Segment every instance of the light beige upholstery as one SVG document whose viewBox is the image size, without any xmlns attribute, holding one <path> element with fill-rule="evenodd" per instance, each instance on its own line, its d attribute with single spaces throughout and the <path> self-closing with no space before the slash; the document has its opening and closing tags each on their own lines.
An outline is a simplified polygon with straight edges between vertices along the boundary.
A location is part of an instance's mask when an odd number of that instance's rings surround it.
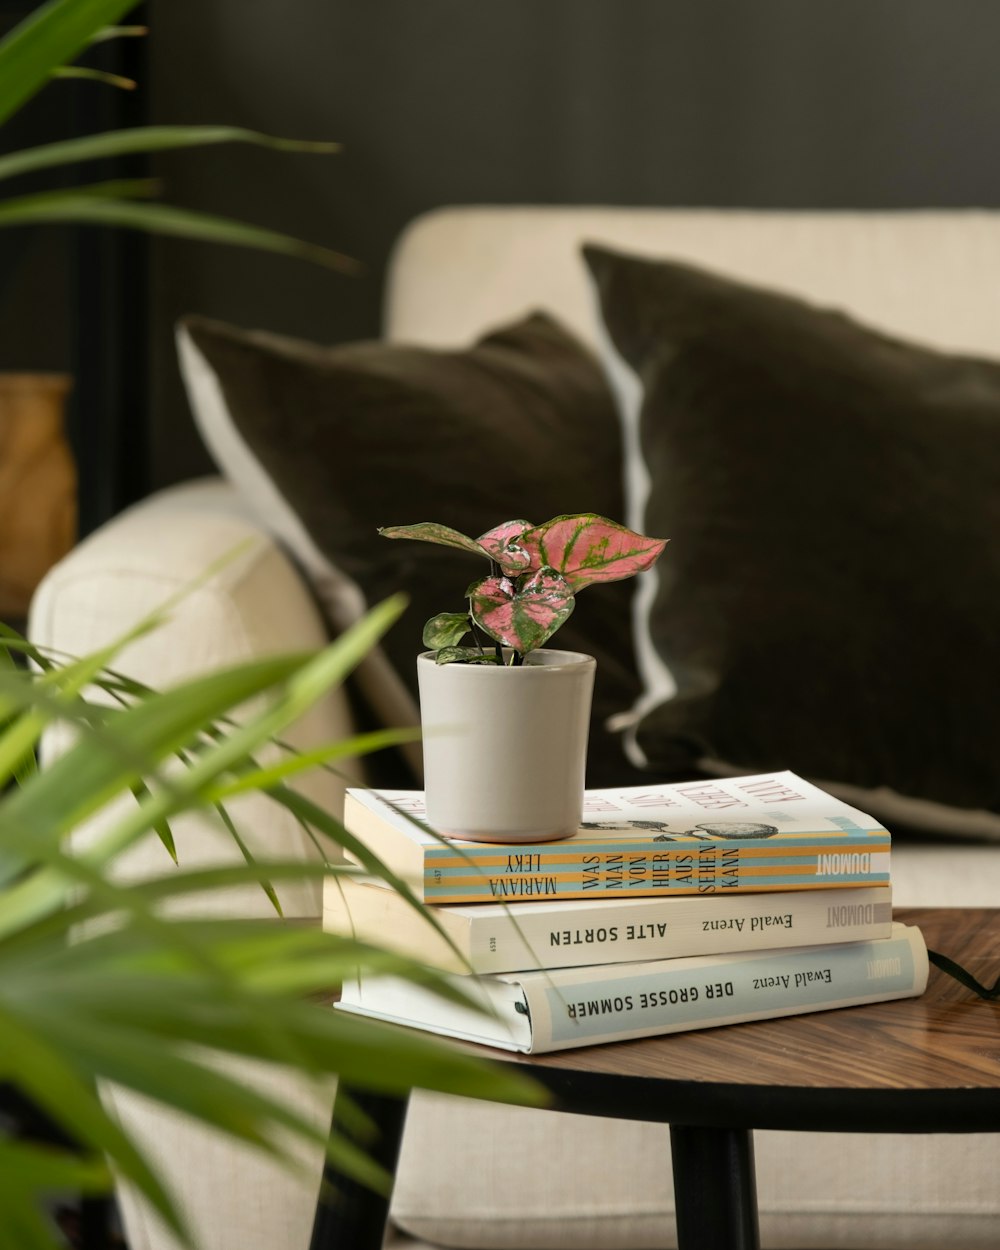
<svg viewBox="0 0 1000 1250">
<path fill-rule="evenodd" d="M 126 512 L 82 543 L 43 580 L 32 603 L 30 632 L 34 641 L 80 655 L 109 643 L 151 613 L 166 606 L 167 623 L 130 644 L 115 664 L 129 675 L 161 688 L 188 677 L 259 655 L 315 648 L 326 642 L 325 629 L 306 587 L 278 546 L 245 515 L 234 492 L 214 478 L 168 490 Z M 291 815 L 258 795 L 232 808 L 247 831 L 248 844 L 258 857 L 298 857 L 313 854 L 308 838 Z M 179 855 L 189 868 L 231 855 L 232 842 L 225 830 L 208 819 L 180 819 L 173 826 Z M 351 719 L 346 697 L 339 690 L 331 695 L 287 734 L 292 742 L 330 741 L 350 733 Z M 274 911 L 260 888 L 247 887 L 211 896 L 207 903 L 219 913 L 271 917 Z M 321 913 L 321 886 L 315 881 L 281 888 L 284 913 L 290 917 L 315 917 Z M 342 803 L 344 783 L 318 769 L 299 783 L 309 797 L 336 811 Z M 144 873 L 155 867 L 163 849 L 153 837 L 125 865 L 126 872 Z"/>
<path fill-rule="evenodd" d="M 394 257 L 388 300 L 388 334 L 397 339 L 451 345 L 535 306 L 548 308 L 601 348 L 595 308 L 576 250 L 582 238 L 692 260 L 850 309 L 874 324 L 926 342 L 1000 355 L 1000 213 L 778 214 L 651 210 L 497 208 L 452 210 L 421 219 L 406 233 Z M 418 1095 L 411 1110 L 393 1206 L 398 1226 L 434 1245 L 501 1250 L 640 1250 L 674 1245 L 668 1135 L 664 1127 L 577 1118 Z M 321 631 L 312 600 L 275 544 L 234 506 L 231 490 L 208 483 L 168 491 L 119 518 L 55 569 L 38 593 L 30 626 L 37 640 L 77 653 L 106 641 L 241 537 L 250 539 L 247 550 L 180 606 L 169 626 L 137 645 L 127 658 L 129 671 L 158 686 L 213 663 L 320 641 Z M 874 1250 L 984 1250 L 1000 1239 L 1000 1138 L 758 1133 L 757 1148 L 763 1241 L 768 1247 Z M 167 1174 L 208 1250 L 306 1250 L 312 1198 L 310 1181 L 290 1180 L 219 1141 L 118 1093 L 111 1093 L 128 1125 L 141 1135 Z M 896 904 L 993 905 L 1000 899 L 1000 846 L 898 844 L 894 864 Z M 166 1250 L 170 1243 L 127 1194 L 124 1211 L 132 1250 Z M 307 853 L 272 815 L 252 813 L 257 843 Z M 334 701 L 298 737 L 303 743 L 341 731 L 345 705 Z M 314 1099 L 317 1116 L 326 1117 L 329 1102 L 284 1073 L 269 1073 L 295 1100 Z M 184 831 L 183 855 L 200 856 L 211 832 L 195 823 Z M 319 900 L 301 896 L 298 913 L 319 916 Z M 246 897 L 217 904 L 241 910 L 261 903 Z"/>
<path fill-rule="evenodd" d="M 79 655 L 102 646 L 176 596 L 165 625 L 131 645 L 116 662 L 116 668 L 159 688 L 193 675 L 259 655 L 317 648 L 327 637 L 309 592 L 280 549 L 246 516 L 229 486 L 211 479 L 166 491 L 125 513 L 77 547 L 42 583 L 33 601 L 29 632 L 34 641 Z M 304 1175 L 292 1177 L 250 1150 L 201 1129 L 115 1086 L 101 1092 L 168 1182 L 205 1250 L 247 1247 L 307 1246 L 322 1159 L 315 1150 L 303 1159 Z M 296 858 L 315 854 L 298 824 L 276 805 L 256 796 L 231 809 L 257 858 Z M 329 1123 L 333 1090 L 318 1090 L 289 1072 L 243 1064 L 243 1076 L 323 1123 Z M 234 847 L 225 831 L 205 817 L 171 821 L 180 862 L 188 867 L 232 858 Z M 338 739 L 350 731 L 350 716 L 343 692 L 335 692 L 286 734 L 299 746 Z M 127 1186 L 120 1195 L 130 1250 L 172 1250 L 177 1243 Z M 254 886 L 200 896 L 194 905 L 203 913 L 273 918 L 275 914 L 263 891 Z M 321 913 L 321 889 L 312 883 L 277 887 L 286 916 L 316 919 Z M 125 859 L 122 872 L 137 877 L 169 871 L 170 861 L 158 840 L 151 836 Z M 312 799 L 335 811 L 342 806 L 343 782 L 318 770 L 300 784 Z M 60 744 L 45 742 L 46 754 Z"/>
<path fill-rule="evenodd" d="M 554 313 L 593 346 L 603 343 L 597 310 L 577 248 L 586 240 L 641 254 L 672 257 L 713 268 L 744 280 L 763 283 L 851 312 L 874 325 L 935 346 L 1000 355 L 1000 290 L 993 278 L 1000 259 L 1000 213 L 971 211 L 795 212 L 515 206 L 455 208 L 435 211 L 415 220 L 400 237 L 390 274 L 385 329 L 389 338 L 442 346 L 468 341 L 488 327 L 540 306 Z"/>
</svg>

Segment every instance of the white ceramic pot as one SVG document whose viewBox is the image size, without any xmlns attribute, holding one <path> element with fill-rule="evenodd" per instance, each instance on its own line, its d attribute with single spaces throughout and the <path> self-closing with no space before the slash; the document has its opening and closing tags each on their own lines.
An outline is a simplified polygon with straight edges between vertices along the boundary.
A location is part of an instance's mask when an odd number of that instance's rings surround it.
<svg viewBox="0 0 1000 1250">
<path fill-rule="evenodd" d="M 582 817 L 587 742 L 596 661 L 590 656 L 573 652 L 543 649 L 529 653 L 524 664 L 514 667 L 458 663 L 438 665 L 430 651 L 417 657 L 428 822 L 441 832 L 476 841 L 515 842 L 551 841 L 569 835 L 577 829 Z"/>
</svg>

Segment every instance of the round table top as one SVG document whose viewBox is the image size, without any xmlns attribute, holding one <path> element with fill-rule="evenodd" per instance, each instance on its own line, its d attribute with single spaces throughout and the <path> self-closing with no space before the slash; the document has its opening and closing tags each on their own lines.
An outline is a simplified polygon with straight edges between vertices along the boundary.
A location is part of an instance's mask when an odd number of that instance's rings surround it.
<svg viewBox="0 0 1000 1250">
<path fill-rule="evenodd" d="M 1000 1002 L 983 1000 L 932 965 L 927 990 L 919 997 L 544 1054 L 505 1056 L 503 1061 L 526 1065 L 555 1095 L 559 1109 L 625 1118 L 703 1126 L 851 1131 L 1000 1131 Z M 920 927 L 929 948 L 950 957 L 988 985 L 1000 974 L 1000 910 L 968 909 L 897 910 L 894 918 Z"/>
</svg>

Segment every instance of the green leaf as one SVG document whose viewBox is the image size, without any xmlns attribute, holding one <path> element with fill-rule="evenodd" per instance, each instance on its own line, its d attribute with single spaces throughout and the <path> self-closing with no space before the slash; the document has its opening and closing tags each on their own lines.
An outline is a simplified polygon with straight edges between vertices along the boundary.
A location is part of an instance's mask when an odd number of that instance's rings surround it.
<svg viewBox="0 0 1000 1250">
<path fill-rule="evenodd" d="M 117 23 L 120 18 L 136 6 L 137 0 L 50 0 L 31 13 L 0 42 L 0 123 L 4 122 L 45 85 L 55 69 L 73 60 L 91 41 L 96 33 L 105 27 Z"/>
<path fill-rule="evenodd" d="M 448 986 L 441 976 L 402 957 L 309 929 L 270 922 L 174 920 L 169 928 L 174 940 L 169 947 L 149 933 L 125 926 L 67 947 L 52 935 L 33 961 L 4 959 L 0 998 L 8 1015 L 13 1009 L 33 1035 L 68 1058 L 79 1072 L 92 1072 L 199 1115 L 222 1130 L 273 1149 L 269 1124 L 303 1130 L 297 1119 L 256 1092 L 237 1090 L 223 1072 L 202 1071 L 190 1044 L 271 1061 L 286 1061 L 292 1052 L 299 1070 L 325 1076 L 337 1071 L 357 1085 L 400 1093 L 412 1084 L 536 1103 L 545 1096 L 516 1072 L 500 1074 L 474 1056 L 461 1057 L 432 1039 L 416 1039 L 368 1022 L 361 1024 L 304 997 L 363 966 L 418 977 L 433 988 Z M 220 993 L 218 982 L 187 955 L 191 949 L 210 954 L 210 966 L 227 968 L 233 980 L 233 991 Z M 73 1131 L 86 1142 L 88 1127 L 78 1116 Z M 155 1038 L 156 1063 L 148 1062 L 149 1046 Z"/>
<path fill-rule="evenodd" d="M 281 803 L 302 821 L 322 833 L 354 859 L 368 875 L 380 878 L 393 889 L 420 915 L 431 922 L 448 946 L 462 959 L 461 953 L 453 941 L 404 880 L 395 873 L 359 839 L 349 832 L 342 823 L 298 791 L 280 785 L 268 791 L 270 797 Z"/>
<path fill-rule="evenodd" d="M 83 1156 L 77 1151 L 63 1151 L 50 1144 L 41 1146 L 28 1141 L 13 1141 L 0 1136 L 0 1184 L 4 1181 L 20 1185 L 30 1184 L 39 1189 L 71 1188 L 88 1193 L 103 1193 L 111 1188 L 112 1176 L 106 1160 L 101 1155 Z"/>
<path fill-rule="evenodd" d="M 65 1245 L 64 1238 L 57 1241 L 53 1227 L 32 1191 L 19 1184 L 16 1178 L 0 1174 L 0 1196 L 4 1217 L 0 1224 L 0 1250 L 61 1250 Z"/>
<path fill-rule="evenodd" d="M 148 200 L 159 194 L 162 188 L 161 182 L 154 178 L 135 178 L 133 179 L 116 179 L 75 187 L 72 192 L 74 196 L 87 197 L 99 201 L 125 199 Z M 59 201 L 67 193 L 57 190 L 37 194 L 30 197 L 24 197 L 24 202 L 44 205 L 49 201 Z M 18 204 L 17 200 L 0 201 L 0 207 L 11 203 Z"/>
<path fill-rule="evenodd" d="M 424 626 L 422 637 L 423 645 L 429 649 L 454 648 L 471 629 L 470 621 L 467 613 L 441 613 L 428 620 Z"/>
<path fill-rule="evenodd" d="M 355 859 L 368 874 L 382 879 L 420 912 L 424 911 L 423 905 L 403 879 L 399 877 L 359 839 L 348 831 L 342 822 L 299 791 L 282 785 L 269 789 L 268 794 L 293 814 L 328 838 L 331 844 L 345 851 Z"/>
<path fill-rule="evenodd" d="M 30 1004 L 33 1028 L 42 1029 L 85 1070 L 102 1071 L 108 1078 L 154 1097 L 184 1100 L 187 1109 L 202 1096 L 215 1101 L 214 1124 L 232 1133 L 260 1134 L 252 1112 L 263 1110 L 267 1099 L 255 1093 L 240 1101 L 235 1115 L 225 1105 L 232 1081 L 223 1074 L 195 1077 L 198 1060 L 189 1043 L 267 1061 L 287 1061 L 289 1043 L 295 1050 L 300 1071 L 317 1076 L 338 1074 L 355 1086 L 396 1094 L 418 1087 L 531 1105 L 544 1105 L 548 1099 L 527 1074 L 464 1053 L 432 1037 L 406 1033 L 332 1009 L 329 1003 L 309 1002 L 299 995 L 303 980 L 294 964 L 304 955 L 291 953 L 283 966 L 271 958 L 269 941 L 259 938 L 246 947 L 242 969 L 237 969 L 238 994 L 222 997 L 203 979 L 168 976 L 155 962 L 129 979 L 105 968 L 102 985 L 92 977 L 75 993 L 71 981 L 63 982 L 68 996 L 61 1012 L 51 993 L 60 983 L 48 980 L 49 995 Z M 145 1035 L 157 1038 L 169 1061 L 155 1067 L 144 1061 Z M 455 998 L 445 983 L 426 970 L 422 974 L 429 987 Z M 382 952 L 382 966 L 389 972 L 407 962 Z M 266 993 L 256 987 L 265 980 L 276 987 L 287 980 L 289 991 Z M 259 1027 L 259 1008 L 264 1008 L 274 1028 L 270 1033 Z M 292 1116 L 279 1112 L 277 1122 L 292 1126 Z M 418 979 L 412 963 L 410 975 Z"/>
<path fill-rule="evenodd" d="M 417 524 L 382 527 L 378 529 L 379 535 L 392 539 L 412 539 L 456 548 L 489 558 L 489 554 L 474 540 L 447 526 L 436 523 L 415 523 Z"/>
<path fill-rule="evenodd" d="M 146 126 L 85 136 L 48 144 L 0 156 L 0 180 L 40 169 L 101 159 L 116 158 L 126 155 L 234 143 L 249 144 L 286 152 L 331 154 L 339 150 L 339 144 L 284 139 L 237 127 L 217 126 Z"/>
<path fill-rule="evenodd" d="M 214 809 L 247 864 L 254 864 L 255 860 L 249 848 L 225 807 L 221 802 L 215 802 Z M 278 916 L 283 916 L 283 910 L 279 899 L 270 879 L 261 879 L 259 883 Z"/>
<path fill-rule="evenodd" d="M 294 1131 L 298 1136 L 322 1144 L 326 1133 L 283 1104 L 182 1052 L 181 1047 L 168 1044 L 166 1033 L 152 1026 L 148 1035 L 158 1037 L 157 1064 L 147 1062 L 148 1039 L 141 1031 L 111 1027 L 99 1020 L 89 1019 L 77 1008 L 75 1021 L 61 1021 L 56 1010 L 40 1011 L 35 1019 L 49 1031 L 55 1045 L 83 1069 L 102 1072 L 107 1079 L 173 1107 L 234 1138 L 256 1146 L 279 1158 L 287 1156 L 287 1147 L 273 1131 L 277 1125 Z M 74 1125 L 75 1135 L 85 1141 L 89 1125 Z M 261 1032 L 256 1022 L 244 1019 L 241 1024 Z M 61 1121 L 59 1108 L 51 1108 L 49 1113 Z M 180 992 L 163 987 L 181 1002 Z M 216 1031 L 202 1030 L 207 1037 Z"/>
<path fill-rule="evenodd" d="M 15 777 L 22 785 L 27 782 L 30 771 L 27 761 L 33 758 L 36 745 L 47 722 L 47 718 L 39 712 L 29 711 L 11 720 L 0 734 L 0 777 Z"/>
<path fill-rule="evenodd" d="M 157 760 L 185 746 L 194 732 L 223 711 L 228 711 L 277 682 L 285 684 L 281 698 L 196 757 L 181 774 L 161 779 L 161 787 L 149 801 L 126 812 L 80 855 L 79 869 L 103 866 L 137 839 L 155 822 L 198 802 L 207 786 L 301 716 L 328 689 L 342 682 L 405 607 L 405 596 L 394 596 L 376 607 L 315 657 L 274 657 L 211 674 L 172 689 L 136 707 L 115 713 L 116 738 L 89 736 L 40 773 L 33 785 L 16 792 L 0 808 L 0 834 L 10 851 L 52 855 L 51 842 L 104 805 L 137 775 L 134 758 L 143 752 Z M 0 916 L 0 935 L 57 905 L 73 886 L 64 866 L 52 868 L 10 888 Z"/>
<path fill-rule="evenodd" d="M 186 744 L 207 720 L 282 682 L 309 662 L 305 655 L 273 657 L 210 674 L 171 689 L 155 699 L 113 714 L 113 733 L 90 732 L 40 773 L 32 785 L 13 795 L 0 807 L 0 834 L 7 828 L 6 845 L 37 850 L 36 836 L 47 837 L 50 842 L 91 815 L 139 776 L 143 764 L 153 765 Z"/>
<path fill-rule="evenodd" d="M 266 767 L 250 767 L 231 780 L 222 780 L 204 792 L 206 800 L 214 802 L 228 799 L 248 791 L 266 791 L 279 782 L 287 780 L 318 765 L 345 758 L 354 758 L 398 744 L 420 739 L 420 728 L 405 728 L 396 730 L 380 730 L 325 744 L 309 751 L 295 752 L 276 764 Z"/>
<path fill-rule="evenodd" d="M 22 785 L 26 783 L 36 770 L 35 754 L 33 749 L 27 748 L 20 759 L 15 758 L 9 767 L 6 773 L 0 771 L 0 776 L 11 776 L 18 785 Z M 6 671 L 15 675 L 19 674 L 19 670 L 13 658 L 11 651 L 0 645 L 0 672 Z M 5 726 L 0 736 L 0 742 L 6 731 Z"/>
<path fill-rule="evenodd" d="M 198 678 L 161 695 L 101 667 L 119 644 L 64 666 L 39 650 L 40 672 L 0 664 L 0 697 L 13 717 L 66 718 L 78 727 L 78 741 L 18 791 L 0 792 L 0 849 L 21 857 L 21 871 L 0 893 L 0 1076 L 25 1088 L 86 1147 L 108 1155 L 117 1169 L 157 1203 L 156 1180 L 92 1095 L 95 1081 L 111 1079 L 284 1159 L 291 1136 L 325 1144 L 342 1169 L 365 1184 L 387 1186 L 387 1176 L 350 1142 L 335 1138 L 254 1089 L 245 1089 L 200 1057 L 207 1049 L 286 1065 L 323 1080 L 336 1073 L 358 1087 L 398 1093 L 415 1085 L 531 1104 L 546 1098 L 528 1078 L 435 1041 L 348 1016 L 308 999 L 362 968 L 406 976 L 454 998 L 447 981 L 403 956 L 283 921 L 186 920 L 165 905 L 194 899 L 208 888 L 355 873 L 357 869 L 317 863 L 241 863 L 197 870 L 171 869 L 153 881 L 117 883 L 107 876 L 122 849 L 178 811 L 203 809 L 231 794 L 259 789 L 322 839 L 357 853 L 367 872 L 380 874 L 425 916 L 427 911 L 404 884 L 324 810 L 285 784 L 306 763 L 334 760 L 351 751 L 352 739 L 261 767 L 253 756 L 350 671 L 403 610 L 400 597 L 387 602 L 317 655 L 270 658 Z M 4 1210 L 0 1250 L 53 1250 L 29 1203 L 14 1199 Z M 69 848 L 63 840 L 89 812 L 130 788 L 139 802 L 109 819 L 89 847 Z M 91 704 L 81 690 L 93 681 L 125 706 Z M 0 655 L 31 647 L 0 628 Z M 358 738 L 359 746 L 378 746 L 397 735 L 389 731 Z M 56 1177 L 26 1160 L 24 1174 L 39 1182 Z M 228 716 L 250 698 L 254 709 L 238 724 Z M 244 849 L 242 833 L 225 813 L 236 846 Z M 180 768 L 163 768 L 177 753 Z M 0 1205 L 8 1195 L 0 1174 Z M 271 700 L 253 698 L 271 688 Z"/>
<path fill-rule="evenodd" d="M 166 819 L 151 821 L 151 826 L 173 862 L 177 863 L 177 855 L 176 846 L 172 831 Z M 130 783 L 129 790 L 138 803 L 150 801 L 152 796 L 148 786 L 139 778 Z"/>
<path fill-rule="evenodd" d="M 84 191 L 68 190 L 21 197 L 0 203 L 0 227 L 48 223 L 71 223 L 130 228 L 158 234 L 262 250 L 313 262 L 342 272 L 357 272 L 357 263 L 339 252 L 302 241 L 268 229 L 167 205 L 98 198 Z"/>
<path fill-rule="evenodd" d="M 62 66 L 52 71 L 52 77 L 58 79 L 73 79 L 94 81 L 117 89 L 128 90 L 134 90 L 137 85 L 136 81 L 123 76 L 88 67 L 74 66 Z"/>
<path fill-rule="evenodd" d="M 89 41 L 91 45 L 95 45 L 119 38 L 140 37 L 148 35 L 150 29 L 144 25 L 120 25 L 105 27 L 95 33 Z"/>
<path fill-rule="evenodd" d="M 502 662 L 495 652 L 482 651 L 472 647 L 445 647 L 437 651 L 435 661 L 438 665 L 451 663 L 486 664 L 498 665 Z"/>
<path fill-rule="evenodd" d="M 81 1155 L 79 1151 L 62 1150 L 49 1143 L 38 1145 L 31 1142 L 0 1138 L 0 1210 L 4 1213 L 0 1225 L 0 1250 L 61 1250 L 67 1243 L 55 1230 L 51 1219 L 37 1196 L 69 1190 L 79 1194 L 109 1193 L 112 1187 L 112 1177 L 107 1161 L 100 1155 Z"/>
<path fill-rule="evenodd" d="M 8 1007 L 0 1012 L 0 1071 L 5 1079 L 14 1081 L 36 1104 L 67 1129 L 75 1139 L 93 1149 L 103 1150 L 111 1157 L 122 1174 L 137 1185 L 172 1229 L 179 1233 L 184 1229 L 173 1203 L 145 1160 L 118 1126 L 104 1111 L 96 1094 L 81 1078 L 66 1057 L 66 1048 L 52 1045 L 52 1041 L 14 1016 Z M 66 1026 L 72 1028 L 74 1021 L 68 1021 Z"/>
</svg>

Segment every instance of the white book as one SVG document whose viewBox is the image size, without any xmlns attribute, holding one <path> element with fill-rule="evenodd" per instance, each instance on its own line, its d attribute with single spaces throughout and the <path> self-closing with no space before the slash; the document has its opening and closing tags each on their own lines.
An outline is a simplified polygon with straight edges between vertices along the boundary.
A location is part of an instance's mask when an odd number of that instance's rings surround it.
<svg viewBox="0 0 1000 1250">
<path fill-rule="evenodd" d="M 397 892 L 340 876 L 327 878 L 324 887 L 323 925 L 328 931 L 396 950 L 431 966 L 458 973 L 495 973 L 534 969 L 636 961 L 841 942 L 888 937 L 892 926 L 890 886 L 767 892 L 624 898 L 442 905 L 422 914 Z"/>
<path fill-rule="evenodd" d="M 481 1010 L 446 1000 L 426 988 L 396 977 L 354 977 L 345 982 L 338 1009 L 465 1040 L 531 1054 L 916 996 L 925 990 L 928 972 L 926 947 L 919 928 L 894 923 L 889 938 L 835 945 L 546 970 L 477 977 L 451 976 L 454 988 L 471 996 Z"/>
</svg>

